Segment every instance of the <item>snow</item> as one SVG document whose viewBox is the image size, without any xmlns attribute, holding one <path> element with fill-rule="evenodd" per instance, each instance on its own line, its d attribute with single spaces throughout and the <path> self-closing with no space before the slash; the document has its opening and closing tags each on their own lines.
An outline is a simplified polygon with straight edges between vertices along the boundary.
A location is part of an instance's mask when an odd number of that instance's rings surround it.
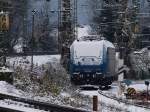
<svg viewBox="0 0 150 112">
<path fill-rule="evenodd" d="M 15 52 L 19 53 L 23 52 L 23 38 L 21 36 L 18 40 L 17 44 L 12 48 L 15 50 Z"/>
<path fill-rule="evenodd" d="M 77 57 L 84 56 L 95 56 L 97 57 L 102 56 L 103 52 L 102 54 L 103 51 L 103 47 L 105 46 L 106 47 L 110 47 L 114 48 L 113 44 L 106 40 L 96 41 L 89 41 L 91 40 L 87 41 L 79 41 L 75 40 L 71 47 L 70 46 L 71 50 L 71 52 L 73 52 L 72 50 L 74 50 L 74 53 L 75 51 Z"/>
<path fill-rule="evenodd" d="M 14 46 L 13 49 L 14 49 L 16 53 L 20 53 L 23 52 L 23 49 L 21 44 L 18 44 Z"/>
<path fill-rule="evenodd" d="M 0 67 L 0 72 L 4 72 L 2 73 L 8 72 L 6 73 L 10 72 L 13 72 L 13 70 L 9 69 L 4 66 L 2 67 Z"/>
<path fill-rule="evenodd" d="M 108 90 L 110 91 L 104 90 L 103 92 L 107 94 L 109 94 L 113 96 L 118 96 L 118 92 L 119 88 L 118 89 L 118 84 L 116 83 L 117 84 L 112 84 L 110 89 Z"/>
<path fill-rule="evenodd" d="M 99 111 L 106 112 L 110 112 L 114 111 L 118 109 L 121 110 L 118 112 L 123 112 L 127 111 L 132 112 L 149 112 L 150 110 L 149 110 L 139 107 L 131 105 L 127 105 L 125 104 L 112 99 L 110 99 L 106 97 L 99 94 L 98 91 L 85 91 L 79 90 L 80 94 L 84 96 L 88 96 L 92 99 L 93 96 L 96 95 L 98 96 L 99 104 L 98 103 Z M 72 102 L 74 102 L 71 100 L 74 100 L 69 93 L 65 92 L 63 92 L 56 98 L 51 97 L 53 96 L 45 97 L 41 97 L 35 96 L 37 97 L 32 97 L 32 99 L 38 100 L 46 102 L 49 102 L 57 104 L 64 105 L 61 100 L 67 98 L 65 99 L 69 98 L 71 103 Z M 0 81 L 0 85 L 1 93 L 13 95 L 18 96 L 23 96 L 22 92 L 22 91 L 17 90 L 15 87 L 3 81 Z M 35 109 L 30 108 L 21 106 L 22 107 L 14 105 L 16 106 L 14 106 L 11 102 L 9 105 L 4 102 L 0 102 L 0 106 L 6 107 L 14 109 L 19 109 L 26 112 L 42 112 Z M 112 86 L 112 88 L 107 91 L 103 91 L 103 93 L 107 93 L 117 96 L 118 87 L 117 83 L 113 83 Z M 136 81 L 129 87 L 134 87 L 136 89 L 142 90 L 146 90 L 146 86 L 141 82 L 136 83 Z M 28 95 L 30 96 L 25 96 L 23 97 L 28 97 L 28 98 L 32 96 L 33 95 Z M 92 106 L 92 103 L 87 105 L 90 107 Z M 109 108 L 113 108 L 113 110 L 111 109 Z"/>
<path fill-rule="evenodd" d="M 63 97 L 70 97 L 71 95 L 70 94 L 66 92 L 63 92 L 59 94 Z"/>
<path fill-rule="evenodd" d="M 76 64 L 79 62 L 82 64 L 87 65 L 87 64 L 90 65 L 98 65 L 103 61 L 101 61 L 103 57 L 104 48 L 108 48 L 109 47 L 114 48 L 113 44 L 110 42 L 106 40 L 102 40 L 98 41 L 97 40 L 89 41 L 91 40 L 83 41 L 79 41 L 75 40 L 71 46 L 70 48 L 71 56 L 74 60 Z"/>
<path fill-rule="evenodd" d="M 134 77 L 139 78 L 145 77 L 149 75 L 149 70 L 148 69 L 150 66 L 150 64 L 148 63 L 150 59 L 149 52 L 150 51 L 146 48 L 144 48 L 139 51 L 138 52 L 136 51 L 130 54 L 131 59 L 130 57 L 131 64 L 133 69 L 137 75 Z"/>
<path fill-rule="evenodd" d="M 12 85 L 11 85 L 4 81 L 0 81 L 0 93 L 11 95 L 16 96 L 22 96 L 22 91 L 17 89 Z"/>
<path fill-rule="evenodd" d="M 29 66 L 31 63 L 31 56 L 25 56 L 21 57 L 17 56 L 15 57 L 7 57 L 7 61 L 8 65 L 11 65 L 12 67 L 17 66 L 21 66 L 23 68 L 29 67 Z M 33 61 L 34 65 L 40 66 L 47 63 L 52 62 L 60 62 L 60 55 L 35 55 L 37 56 L 33 56 Z"/>
<path fill-rule="evenodd" d="M 73 43 L 74 51 L 76 54 L 74 55 L 78 57 L 83 56 L 94 56 L 99 57 L 101 55 L 102 57 L 102 54 L 99 53 L 102 52 L 103 45 L 102 42 L 97 41 L 93 42 L 95 41 L 87 41 L 89 42 L 85 41 L 81 41 L 81 42 L 76 41 Z"/>
<path fill-rule="evenodd" d="M 101 40 L 103 41 L 105 46 L 108 47 L 115 48 L 115 46 L 110 42 L 106 40 Z"/>
<path fill-rule="evenodd" d="M 126 86 L 126 90 L 128 87 L 134 88 L 137 92 L 146 91 L 147 90 L 147 86 L 145 85 L 144 81 L 132 81 L 132 84 L 128 86 Z M 111 86 L 111 87 L 108 92 L 107 89 L 105 92 L 105 90 L 102 92 L 107 93 L 114 95 L 114 96 L 118 96 L 118 91 L 119 89 L 118 84 L 119 86 L 118 82 L 114 82 Z M 148 88 L 150 91 L 150 86 Z M 149 81 L 149 80 L 148 79 L 148 81 Z"/>
<path fill-rule="evenodd" d="M 139 55 L 144 53 L 149 52 L 148 47 L 146 47 L 141 49 L 137 51 L 132 52 L 135 54 L 139 54 Z"/>
<path fill-rule="evenodd" d="M 147 86 L 143 83 L 144 84 L 140 83 L 142 84 L 133 84 L 128 87 L 131 87 L 136 89 L 136 91 L 144 91 L 145 90 L 146 92 L 147 88 Z M 148 87 L 149 91 L 150 89 L 150 87 Z"/>
<path fill-rule="evenodd" d="M 99 94 L 97 90 L 89 91 L 79 90 L 81 91 L 79 91 L 81 95 L 86 96 L 90 96 L 88 97 L 94 98 L 92 97 L 96 95 L 97 97 L 98 95 L 98 99 L 99 103 L 98 102 L 99 111 L 104 112 L 110 112 L 114 111 L 112 112 L 119 110 L 117 109 L 121 110 L 118 112 L 149 112 L 150 110 L 150 109 L 146 109 L 141 107 L 138 107 L 133 105 L 127 104 L 111 99 L 104 96 L 100 94 Z M 104 90 L 101 92 L 112 97 L 115 96 L 113 97 L 117 97 L 118 95 L 118 85 L 116 82 L 112 84 L 111 89 L 107 90 Z M 143 81 L 137 82 L 139 81 L 135 81 L 128 87 L 132 87 L 136 89 L 136 91 L 142 91 L 146 90 L 146 87 Z M 124 98 L 123 95 L 120 97 Z M 113 111 L 112 109 L 113 107 Z"/>
<path fill-rule="evenodd" d="M 33 63 L 37 64 L 36 63 L 39 65 L 45 64 L 49 62 L 53 62 L 51 61 L 56 62 L 57 60 L 57 63 L 60 59 L 60 55 L 46 55 L 42 56 L 34 56 L 33 59 Z"/>
<path fill-rule="evenodd" d="M 98 96 L 99 105 L 98 103 L 99 108 L 99 111 L 106 112 L 104 111 L 108 112 L 112 112 L 112 110 L 109 110 L 109 107 L 113 107 L 115 109 L 120 109 L 121 111 L 122 112 L 128 111 L 131 112 L 149 112 L 150 110 L 149 110 L 139 107 L 131 105 L 127 105 L 125 104 L 112 99 L 110 99 L 104 96 L 99 94 L 98 91 L 81 91 L 80 93 L 84 95 L 87 95 L 91 97 L 91 98 L 96 95 L 97 96 Z M 104 103 L 107 108 L 104 108 L 103 105 L 100 105 Z"/>
<path fill-rule="evenodd" d="M 118 109 L 119 109 L 124 112 L 124 111 L 135 112 L 148 112 L 150 111 L 139 107 L 138 107 L 130 105 L 127 105 L 123 103 L 121 103 L 117 101 L 111 100 L 99 94 L 98 91 L 80 91 L 81 94 L 85 96 L 87 95 L 88 96 L 93 97 L 93 95 L 98 95 L 99 99 L 99 108 L 101 105 L 101 108 L 99 110 L 103 112 L 111 112 L 113 111 L 108 108 L 111 107 L 112 107 L 117 110 Z M 57 98 L 53 98 L 52 96 L 46 97 L 39 97 L 37 96 L 33 98 L 32 95 L 29 95 L 25 97 L 30 98 L 37 100 L 54 103 L 57 104 L 64 105 L 64 104 L 69 106 L 75 99 L 71 97 L 72 96 L 68 93 L 64 92 L 65 93 L 61 93 Z M 60 60 L 60 55 L 45 55 L 43 56 L 34 56 L 34 64 L 39 66 L 43 64 L 45 64 L 49 62 L 52 63 L 59 62 Z M 8 84 L 8 83 L 1 81 L 0 84 L 0 88 L 3 93 L 9 94 L 17 96 L 23 96 L 22 93 L 23 92 L 16 89 L 16 88 L 11 85 Z M 30 62 L 31 56 L 26 56 L 28 57 L 9 57 L 8 60 L 11 64 L 12 66 L 15 62 L 15 66 L 19 66 L 21 64 L 25 65 L 27 61 L 29 61 L 28 65 L 30 65 Z M 118 92 L 117 92 L 118 90 L 117 83 L 113 83 L 112 88 L 108 91 L 110 92 L 104 91 L 102 92 L 107 93 L 112 95 L 117 96 Z M 135 81 L 135 83 L 130 86 L 130 87 L 134 87 L 138 91 L 142 90 L 146 90 L 146 85 L 145 87 L 144 83 L 138 83 L 138 85 Z M 69 98 L 70 101 L 64 103 L 63 100 Z M 87 41 L 87 46 L 90 46 L 90 41 Z M 89 105 L 88 103 L 88 109 L 92 104 L 91 102 Z M 91 49 L 89 54 L 91 54 L 93 55 L 92 51 Z M 95 45 L 98 45 L 98 43 L 99 42 L 95 41 L 97 44 Z M 78 47 L 79 50 L 82 47 Z M 93 47 L 88 48 L 89 49 Z M 105 41 L 107 40 L 102 40 Z M 83 42 L 82 40 L 81 42 Z M 98 47 L 97 49 L 99 49 Z M 84 102 L 83 100 L 82 102 Z M 73 104 L 72 106 L 74 106 Z M 93 49 L 94 51 L 94 48 Z M 82 105 L 81 106 L 82 108 Z M 86 108 L 87 106 L 85 107 Z M 104 108 L 105 107 L 107 108 Z"/>
<path fill-rule="evenodd" d="M 102 51 L 103 53 L 102 48 L 103 48 L 102 44 L 99 43 L 101 42 L 96 41 L 98 42 L 93 42 L 95 43 L 88 41 L 90 42 L 83 42 L 85 41 L 79 42 L 75 41 L 71 49 L 71 53 L 75 55 L 73 56 L 75 60 L 74 60 L 76 64 L 79 62 L 82 64 L 86 64 L 90 65 L 88 64 L 93 65 L 91 64 L 99 65 L 101 61 L 102 57 Z M 83 57 L 84 59 L 84 60 L 82 59 Z"/>
</svg>

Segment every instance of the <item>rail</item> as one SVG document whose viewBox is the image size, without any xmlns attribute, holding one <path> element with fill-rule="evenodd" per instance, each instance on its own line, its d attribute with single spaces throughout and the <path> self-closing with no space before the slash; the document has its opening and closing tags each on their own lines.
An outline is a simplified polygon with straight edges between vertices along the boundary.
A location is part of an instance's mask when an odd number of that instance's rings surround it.
<svg viewBox="0 0 150 112">
<path fill-rule="evenodd" d="M 83 109 L 79 109 L 72 107 L 66 106 L 62 106 L 54 104 L 52 104 L 44 102 L 37 101 L 29 99 L 23 98 L 18 97 L 4 94 L 0 93 L 0 98 L 1 100 L 6 99 L 10 99 L 14 101 L 25 103 L 29 104 L 30 105 L 34 106 L 34 109 L 42 109 L 47 110 L 51 112 L 90 112 L 88 111 Z M 15 111 L 18 112 L 20 111 Z"/>
</svg>

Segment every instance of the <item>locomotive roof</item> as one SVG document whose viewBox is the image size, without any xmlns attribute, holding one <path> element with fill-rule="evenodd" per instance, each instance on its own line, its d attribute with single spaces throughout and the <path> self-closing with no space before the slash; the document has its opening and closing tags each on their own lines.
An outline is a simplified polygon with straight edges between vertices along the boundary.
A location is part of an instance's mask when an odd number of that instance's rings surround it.
<svg viewBox="0 0 150 112">
<path fill-rule="evenodd" d="M 113 45 L 114 44 L 109 41 L 104 39 L 106 38 L 102 37 L 102 38 L 96 39 L 86 39 L 78 40 L 78 39 L 73 42 L 72 46 L 76 46 L 77 45 L 78 47 L 79 44 L 82 45 L 86 44 L 84 45 L 88 44 L 89 46 L 92 45 L 97 44 L 98 45 L 102 44 L 106 46 L 106 47 L 110 47 L 115 48 L 115 46 Z"/>
</svg>

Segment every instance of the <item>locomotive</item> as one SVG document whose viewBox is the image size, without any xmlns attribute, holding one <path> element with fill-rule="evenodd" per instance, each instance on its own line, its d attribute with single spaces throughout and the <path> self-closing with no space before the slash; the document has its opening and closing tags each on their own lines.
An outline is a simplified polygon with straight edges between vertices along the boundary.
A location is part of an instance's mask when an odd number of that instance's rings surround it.
<svg viewBox="0 0 150 112">
<path fill-rule="evenodd" d="M 78 39 L 75 40 L 70 47 L 69 65 L 69 69 L 71 81 L 73 83 L 76 85 L 82 85 L 89 84 L 96 85 L 107 86 L 112 84 L 113 78 L 115 74 L 115 48 L 113 44 L 105 39 L 104 37 L 101 37 L 97 35 L 86 35 L 88 36 L 83 36 Z"/>
</svg>

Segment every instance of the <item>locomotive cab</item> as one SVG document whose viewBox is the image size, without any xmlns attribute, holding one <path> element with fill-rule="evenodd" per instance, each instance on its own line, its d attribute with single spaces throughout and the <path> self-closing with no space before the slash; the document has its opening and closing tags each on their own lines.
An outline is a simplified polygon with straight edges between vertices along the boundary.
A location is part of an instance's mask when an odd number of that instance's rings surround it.
<svg viewBox="0 0 150 112">
<path fill-rule="evenodd" d="M 110 56 L 108 56 L 110 49 L 114 51 L 114 47 L 113 44 L 103 38 L 99 39 L 94 39 L 93 36 L 91 40 L 90 37 L 91 36 L 87 36 L 85 40 L 85 38 L 81 40 L 75 40 L 71 46 L 70 49 L 70 64 L 69 62 L 70 67 L 69 72 L 70 70 L 70 76 L 72 83 L 79 85 L 89 84 L 96 85 L 101 85 L 105 86 L 106 85 L 110 85 L 112 82 L 113 75 L 112 70 L 108 70 L 111 68 L 109 64 L 113 64 L 112 63 L 110 60 Z M 113 56 L 115 60 L 115 53 L 114 55 L 113 53 L 114 56 Z M 115 69 L 114 66 L 113 69 Z M 111 71 L 111 75 L 110 73 Z"/>
</svg>

